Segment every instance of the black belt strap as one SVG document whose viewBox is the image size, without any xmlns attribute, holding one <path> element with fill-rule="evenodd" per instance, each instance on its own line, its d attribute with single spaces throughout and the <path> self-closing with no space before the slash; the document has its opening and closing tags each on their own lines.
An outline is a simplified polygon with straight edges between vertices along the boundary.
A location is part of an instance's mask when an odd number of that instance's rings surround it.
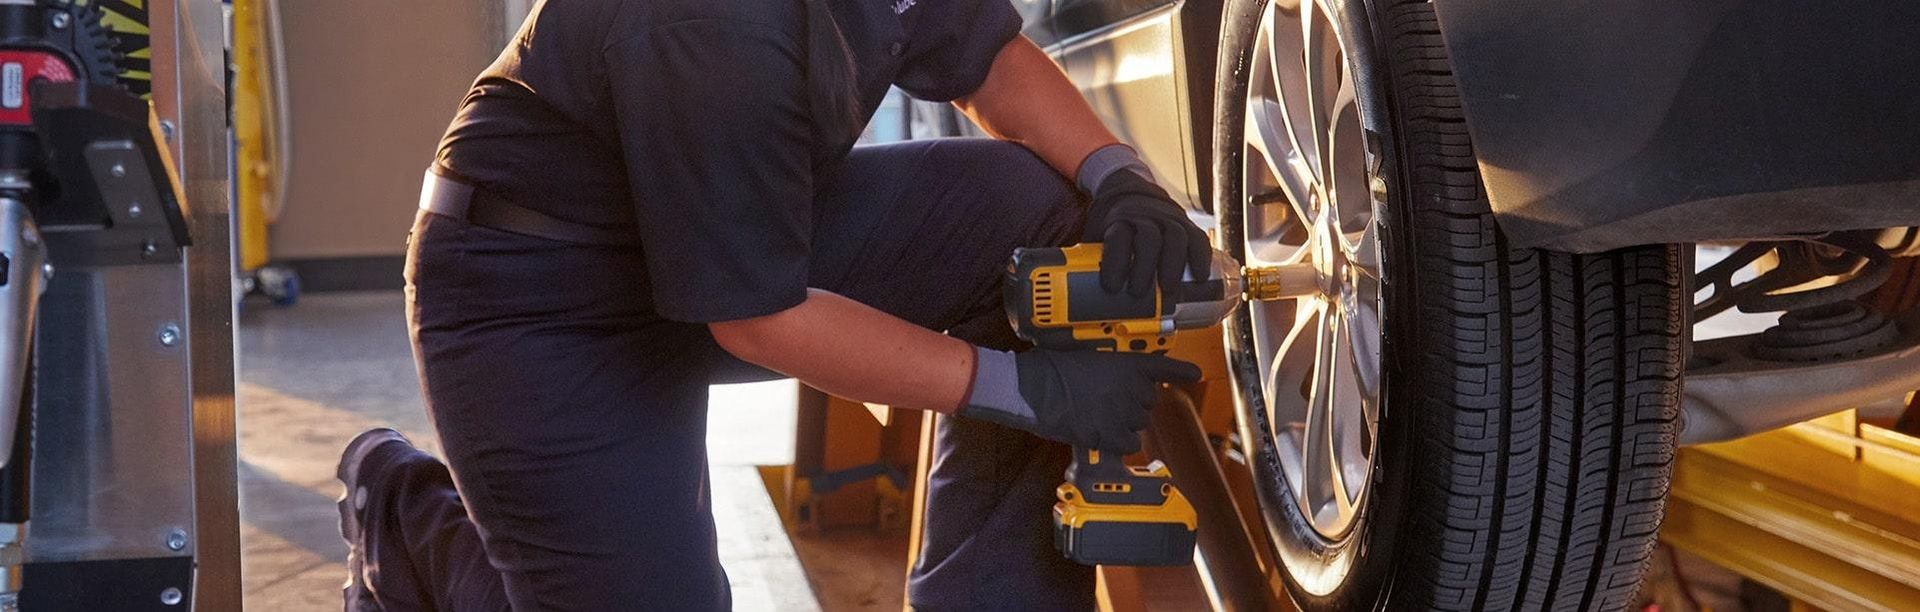
<svg viewBox="0 0 1920 612">
<path fill-rule="evenodd" d="M 640 241 L 636 230 L 630 227 L 617 229 L 605 228 L 561 220 L 509 202 L 471 185 L 427 171 L 424 178 L 419 207 L 426 211 L 494 229 L 565 242 L 603 246 L 637 246 Z"/>
</svg>

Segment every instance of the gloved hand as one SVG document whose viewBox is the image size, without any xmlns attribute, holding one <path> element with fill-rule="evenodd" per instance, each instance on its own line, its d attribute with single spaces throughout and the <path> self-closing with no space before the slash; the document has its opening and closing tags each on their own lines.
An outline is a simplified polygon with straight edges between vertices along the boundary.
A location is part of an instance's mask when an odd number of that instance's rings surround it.
<svg viewBox="0 0 1920 612">
<path fill-rule="evenodd" d="M 1112 294 L 1124 289 L 1136 297 L 1144 297 L 1152 291 L 1156 275 L 1163 286 L 1181 282 L 1184 270 L 1190 270 L 1195 278 L 1205 278 L 1211 271 L 1211 245 L 1206 234 L 1187 217 L 1184 209 L 1170 199 L 1166 192 L 1146 177 L 1131 169 L 1119 169 L 1108 174 L 1093 192 L 1082 242 L 1104 242 L 1101 269 L 1101 287 Z"/>
<path fill-rule="evenodd" d="M 1158 355 L 1091 351 L 1059 351 L 1038 349 L 1016 354 L 976 347 L 976 371 L 970 396 L 958 414 L 1021 429 L 1050 440 L 1109 452 L 1132 453 L 1140 449 L 1138 432 L 1146 427 L 1160 383 L 1195 383 L 1202 374 L 1196 365 Z"/>
</svg>

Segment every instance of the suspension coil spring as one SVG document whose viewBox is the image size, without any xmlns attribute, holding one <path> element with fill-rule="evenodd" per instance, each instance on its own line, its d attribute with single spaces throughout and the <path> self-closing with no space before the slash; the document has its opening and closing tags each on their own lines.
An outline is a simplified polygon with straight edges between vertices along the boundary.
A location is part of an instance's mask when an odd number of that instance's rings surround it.
<svg viewBox="0 0 1920 612">
<path fill-rule="evenodd" d="M 1753 357 L 1774 361 L 1814 361 L 1862 354 L 1894 344 L 1900 333 L 1888 317 L 1858 301 L 1892 277 L 1892 256 L 1868 236 L 1857 233 L 1836 233 L 1784 241 L 1750 243 L 1700 274 L 1700 278 L 1714 285 L 1714 296 L 1696 307 L 1697 315 L 1703 318 L 1732 307 L 1746 313 L 1782 312 L 1778 323 L 1760 334 L 1750 349 Z M 1777 256 L 1777 265 L 1749 281 L 1736 285 L 1731 282 L 1732 272 L 1771 252 Z"/>
</svg>

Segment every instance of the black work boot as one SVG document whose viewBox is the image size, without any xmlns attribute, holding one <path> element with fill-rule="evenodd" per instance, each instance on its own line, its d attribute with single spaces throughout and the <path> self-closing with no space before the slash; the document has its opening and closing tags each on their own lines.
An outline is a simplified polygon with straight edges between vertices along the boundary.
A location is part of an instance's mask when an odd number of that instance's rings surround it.
<svg viewBox="0 0 1920 612">
<path fill-rule="evenodd" d="M 361 481 L 363 467 L 378 448 L 391 443 L 403 444 L 411 448 L 411 444 L 400 432 L 387 428 L 376 428 L 360 434 L 345 447 L 336 474 L 337 479 L 344 485 L 344 493 L 338 501 L 341 534 L 350 548 L 346 563 L 350 576 L 343 589 L 345 610 L 349 612 L 381 610 L 379 604 L 367 588 L 364 567 L 368 550 L 364 530 L 366 510 L 370 493 Z"/>
</svg>

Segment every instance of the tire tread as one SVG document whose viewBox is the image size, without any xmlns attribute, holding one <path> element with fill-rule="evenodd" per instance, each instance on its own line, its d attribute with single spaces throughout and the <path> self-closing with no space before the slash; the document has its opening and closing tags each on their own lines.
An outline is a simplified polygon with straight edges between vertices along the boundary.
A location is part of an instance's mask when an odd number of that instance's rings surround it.
<svg viewBox="0 0 1920 612">
<path fill-rule="evenodd" d="M 1416 415 L 1411 507 L 1443 509 L 1414 515 L 1389 609 L 1504 610 L 1620 610 L 1631 603 L 1647 565 L 1671 476 L 1684 335 L 1678 250 L 1672 246 L 1639 247 L 1598 254 L 1574 254 L 1511 248 L 1495 226 L 1470 143 L 1458 92 L 1432 7 L 1425 1 L 1402 0 L 1385 6 L 1380 19 L 1398 124 L 1411 134 L 1403 141 L 1418 303 L 1421 391 Z"/>
</svg>

